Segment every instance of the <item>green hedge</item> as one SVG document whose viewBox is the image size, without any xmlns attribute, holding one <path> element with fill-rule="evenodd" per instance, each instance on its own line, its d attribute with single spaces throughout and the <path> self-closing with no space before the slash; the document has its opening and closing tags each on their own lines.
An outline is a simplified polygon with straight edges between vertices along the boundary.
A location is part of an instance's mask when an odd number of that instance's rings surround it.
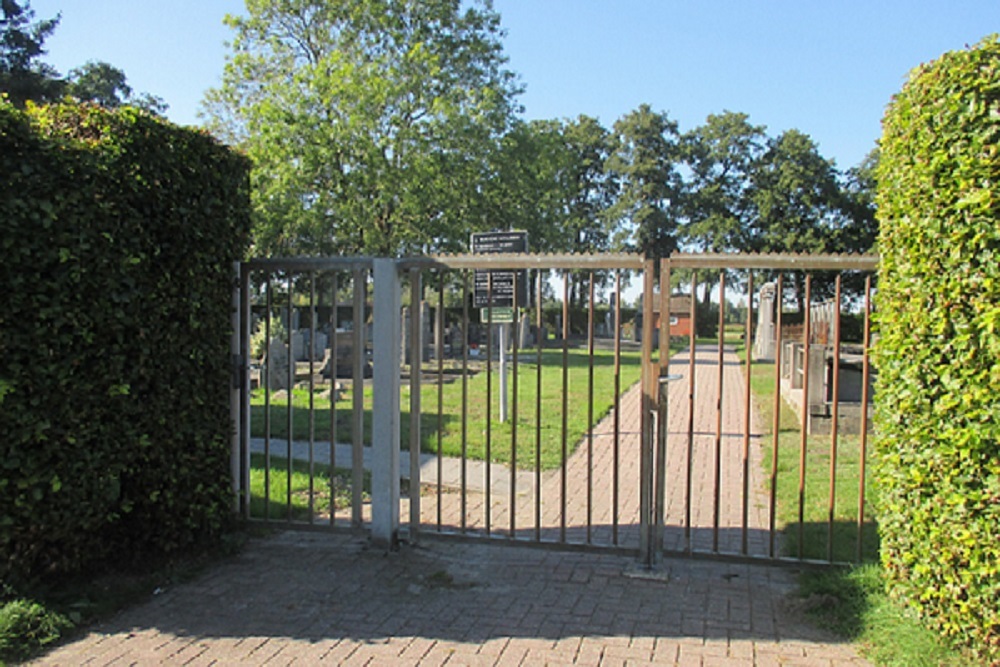
<svg viewBox="0 0 1000 667">
<path fill-rule="evenodd" d="M 1000 45 L 995 35 L 968 50 L 948 54 L 915 70 L 886 112 L 878 178 L 879 249 L 882 260 L 877 301 L 877 445 L 878 518 L 882 537 L 882 558 L 891 591 L 911 603 L 942 633 L 996 659 L 1000 657 L 1000 312 Z"/>
<path fill-rule="evenodd" d="M 69 105 L 18 110 L 0 101 L 0 279 L 5 293 L 0 311 L 0 543 L 0 572 L 6 579 L 75 571 L 106 561 L 132 560 L 172 552 L 220 534 L 230 502 L 227 474 L 231 425 L 228 412 L 230 303 L 233 261 L 242 258 L 249 234 L 248 162 L 197 130 L 179 128 L 132 109 L 110 112 L 96 107 Z"/>
</svg>

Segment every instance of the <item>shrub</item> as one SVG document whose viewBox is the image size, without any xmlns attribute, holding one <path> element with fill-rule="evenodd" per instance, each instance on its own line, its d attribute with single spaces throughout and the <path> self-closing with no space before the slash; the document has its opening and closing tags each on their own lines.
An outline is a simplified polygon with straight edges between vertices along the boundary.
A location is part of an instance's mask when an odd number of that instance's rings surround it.
<svg viewBox="0 0 1000 667">
<path fill-rule="evenodd" d="M 248 239 L 247 162 L 197 130 L 178 128 L 130 108 L 112 113 L 96 107 L 68 105 L 17 110 L 0 101 L 0 278 L 5 290 L 0 317 L 0 467 L 0 577 L 34 577 L 50 572 L 71 572 L 106 560 L 137 559 L 175 551 L 219 534 L 231 502 L 228 487 L 228 441 L 232 428 L 228 414 L 230 301 L 233 262 L 242 257 Z"/>
<path fill-rule="evenodd" d="M 22 599 L 18 599 L 0 605 L 0 660 L 20 660 L 29 656 L 31 652 L 59 639 L 65 631 L 69 630 L 73 625 L 68 619 L 57 613 L 50 611 L 39 603 Z"/>
<path fill-rule="evenodd" d="M 876 395 L 878 516 L 882 539 L 882 559 L 891 592 L 912 604 L 934 626 L 952 639 L 966 641 L 986 656 L 1000 657 L 1000 456 L 1000 78 L 1000 43 L 995 35 L 966 51 L 948 53 L 933 63 L 917 68 L 886 111 L 878 177 L 879 250 L 881 255 L 876 324 L 880 337 L 875 350 L 879 375 Z"/>
</svg>

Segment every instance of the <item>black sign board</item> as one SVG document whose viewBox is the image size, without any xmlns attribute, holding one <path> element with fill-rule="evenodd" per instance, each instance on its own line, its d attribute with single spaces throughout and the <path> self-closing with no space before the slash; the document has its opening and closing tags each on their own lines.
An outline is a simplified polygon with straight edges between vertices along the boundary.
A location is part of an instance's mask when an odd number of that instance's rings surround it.
<svg viewBox="0 0 1000 667">
<path fill-rule="evenodd" d="M 481 308 L 514 307 L 514 295 L 515 275 L 517 286 L 517 303 L 519 307 L 527 306 L 527 285 L 528 279 L 526 270 L 514 271 L 496 270 L 492 271 L 476 270 L 474 278 L 474 307 Z M 520 253 L 527 252 L 527 231 L 497 231 L 493 232 L 471 234 L 472 253 Z"/>
</svg>

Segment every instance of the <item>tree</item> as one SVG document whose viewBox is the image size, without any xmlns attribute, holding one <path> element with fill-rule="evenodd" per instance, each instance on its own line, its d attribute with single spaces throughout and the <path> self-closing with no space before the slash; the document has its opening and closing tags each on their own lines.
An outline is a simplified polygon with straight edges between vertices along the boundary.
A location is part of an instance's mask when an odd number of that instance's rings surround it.
<svg viewBox="0 0 1000 667">
<path fill-rule="evenodd" d="M 798 253 L 824 253 L 837 251 L 837 230 L 843 223 L 844 204 L 834 164 L 822 156 L 813 140 L 799 130 L 789 130 L 769 142 L 753 174 L 751 199 L 757 215 L 756 226 L 749 240 L 750 249 L 761 252 Z M 804 275 L 798 271 L 789 275 L 800 312 L 805 308 Z M 815 284 L 819 293 L 826 290 L 829 280 L 821 275 Z"/>
<path fill-rule="evenodd" d="M 329 252 L 393 255 L 410 251 L 462 248 L 477 210 L 476 198 L 490 180 L 490 157 L 498 139 L 511 123 L 518 89 L 514 75 L 506 70 L 500 39 L 499 17 L 487 0 L 344 0 L 334 3 L 317 0 L 290 0 L 282 3 L 247 0 L 247 17 L 226 17 L 236 34 L 220 88 L 209 92 L 205 105 L 210 129 L 244 148 L 253 160 L 256 253 Z"/>
<path fill-rule="evenodd" d="M 744 251 L 750 246 L 756 219 L 756 210 L 752 196 L 752 184 L 753 174 L 765 150 L 766 138 L 764 127 L 751 125 L 746 114 L 726 111 L 719 115 L 709 115 L 705 124 L 685 134 L 682 143 L 685 164 L 690 170 L 685 182 L 683 204 L 685 223 L 682 230 L 684 240 L 700 250 L 713 252 Z"/>
<path fill-rule="evenodd" d="M 0 19 L 0 92 L 7 95 L 11 103 L 22 108 L 28 100 L 43 102 L 56 100 L 62 95 L 63 85 L 57 72 L 50 66 L 38 61 L 45 53 L 44 42 L 53 33 L 59 22 L 60 17 L 32 23 L 35 14 L 27 0 L 21 5 L 15 0 L 0 0 L 2 15 Z"/>
<path fill-rule="evenodd" d="M 113 109 L 126 105 L 135 106 L 155 114 L 164 114 L 168 107 L 161 98 L 145 93 L 134 95 L 124 71 L 106 62 L 89 61 L 84 66 L 69 71 L 67 93 L 79 101 L 96 103 L 106 108 Z"/>
<path fill-rule="evenodd" d="M 631 238 L 625 238 L 620 232 L 618 245 L 634 247 L 640 252 L 657 257 L 665 257 L 678 248 L 680 180 L 676 165 L 680 156 L 677 124 L 664 113 L 654 113 L 648 105 L 644 104 L 620 119 L 614 124 L 612 140 L 613 148 L 605 166 L 619 188 L 618 198 L 608 213 Z"/>
</svg>

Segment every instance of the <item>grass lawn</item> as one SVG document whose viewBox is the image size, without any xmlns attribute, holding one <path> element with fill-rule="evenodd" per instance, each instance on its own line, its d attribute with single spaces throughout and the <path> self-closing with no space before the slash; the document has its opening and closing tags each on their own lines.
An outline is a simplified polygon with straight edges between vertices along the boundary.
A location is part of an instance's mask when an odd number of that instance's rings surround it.
<svg viewBox="0 0 1000 667">
<path fill-rule="evenodd" d="M 519 468 L 533 469 L 536 458 L 536 441 L 540 438 L 540 462 L 543 470 L 560 466 L 564 439 L 568 456 L 589 428 L 588 397 L 590 382 L 590 365 L 586 348 L 571 348 L 566 355 L 566 420 L 565 437 L 563 427 L 563 350 L 549 348 L 542 352 L 542 364 L 538 366 L 536 349 L 522 351 L 519 356 L 517 384 L 517 463 Z M 462 456 L 463 450 L 470 459 L 487 459 L 487 374 L 483 363 L 480 371 L 466 376 L 467 396 L 463 439 L 463 378 L 460 369 L 449 363 L 439 401 L 436 362 L 424 365 L 424 381 L 421 388 L 421 451 L 431 453 L 440 451 L 447 456 Z M 325 387 L 317 389 L 313 397 L 314 413 L 309 412 L 309 393 L 307 389 L 295 389 L 292 402 L 292 428 L 295 440 L 308 440 L 311 421 L 316 440 L 329 440 L 330 424 L 329 399 Z M 595 350 L 593 366 L 593 418 L 595 423 L 612 410 L 614 398 L 614 356 L 612 350 Z M 491 382 L 489 459 L 495 462 L 510 463 L 513 422 L 501 423 L 498 419 L 499 376 L 494 362 Z M 348 388 L 337 402 L 337 442 L 351 442 L 351 389 L 348 381 Z M 272 437 L 285 439 L 288 430 L 287 399 L 278 397 L 270 401 L 270 431 Z M 622 393 L 640 378 L 639 352 L 622 350 L 619 382 Z M 251 432 L 254 437 L 263 437 L 265 430 L 264 391 L 256 390 L 251 397 Z M 404 448 L 409 446 L 409 383 L 404 381 L 401 399 L 402 414 L 401 441 Z M 366 386 L 364 396 L 365 442 L 369 444 L 371 433 L 371 386 Z M 507 404 L 510 415 L 514 414 L 513 377 L 511 373 L 508 380 L 512 394 Z M 541 373 L 541 412 L 537 410 L 537 387 L 539 368 Z"/>
<path fill-rule="evenodd" d="M 308 462 L 293 460 L 290 476 L 287 458 L 272 455 L 270 459 L 270 475 L 265 476 L 265 456 L 255 452 L 251 457 L 250 480 L 251 495 L 250 508 L 251 517 L 297 521 L 308 521 L 311 515 L 318 519 L 329 519 L 332 499 L 334 511 L 350 507 L 352 497 L 351 470 L 335 468 L 332 485 L 328 466 L 316 462 L 311 476 Z M 363 498 L 367 498 L 370 491 L 370 474 L 366 472 Z M 310 498 L 313 510 L 310 514 Z"/>
</svg>

